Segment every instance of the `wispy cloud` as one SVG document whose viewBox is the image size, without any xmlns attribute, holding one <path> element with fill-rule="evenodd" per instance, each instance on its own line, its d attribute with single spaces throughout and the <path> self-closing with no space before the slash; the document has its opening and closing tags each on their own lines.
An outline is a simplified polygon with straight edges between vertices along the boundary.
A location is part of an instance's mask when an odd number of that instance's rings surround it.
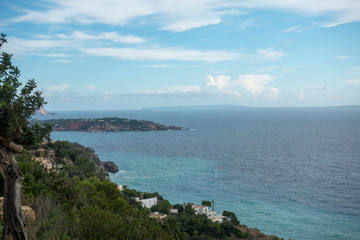
<svg viewBox="0 0 360 240">
<path fill-rule="evenodd" d="M 93 46 L 102 45 L 102 40 L 109 40 L 112 42 L 124 41 L 123 36 L 113 32 L 90 35 L 83 32 L 74 32 L 68 35 L 60 34 L 46 38 L 30 39 L 22 39 L 13 37 L 9 37 L 8 43 L 3 46 L 3 50 L 15 54 L 16 56 L 27 55 L 35 55 L 53 58 L 60 58 L 55 62 L 60 62 L 65 63 L 71 61 L 67 59 L 76 55 L 82 55 L 84 54 L 92 56 L 109 57 L 125 60 L 169 60 L 192 61 L 213 62 L 226 61 L 244 58 L 249 55 L 226 51 L 212 50 L 198 50 L 179 48 L 174 47 L 170 48 L 155 47 L 140 47 L 126 48 L 116 47 L 98 48 Z M 136 37 L 124 36 L 130 38 L 126 40 L 126 44 L 133 43 L 139 43 L 146 40 Z M 160 68 L 167 67 L 170 65 L 151 65 Z"/>
<path fill-rule="evenodd" d="M 146 40 L 143 38 L 137 36 L 131 35 L 122 35 L 114 31 L 112 32 L 103 32 L 95 34 L 91 34 L 84 32 L 79 31 L 75 31 L 69 35 L 59 34 L 57 36 L 58 38 L 63 39 L 68 39 L 77 41 L 86 40 L 106 40 L 111 41 L 116 43 L 133 44 L 137 44 L 144 43 Z"/>
<path fill-rule="evenodd" d="M 71 63 L 72 61 L 68 59 L 58 59 L 56 60 L 55 61 L 55 62 L 62 63 Z"/>
<path fill-rule="evenodd" d="M 335 56 L 333 57 L 339 60 L 345 60 L 349 58 L 349 56 L 341 55 L 337 56 Z"/>
<path fill-rule="evenodd" d="M 177 21 L 172 24 L 159 28 L 162 30 L 167 30 L 175 32 L 181 32 L 193 29 L 211 25 L 219 24 L 222 21 L 218 18 L 214 19 L 198 19 L 200 20 L 190 19 L 179 22 Z"/>
<path fill-rule="evenodd" d="M 8 52 L 10 52 L 16 55 L 24 55 L 29 54 L 45 56 L 50 57 L 64 57 L 66 54 L 58 52 L 71 48 L 75 48 L 80 45 L 76 42 L 69 40 L 42 39 L 22 39 L 14 37 L 8 37 L 8 43 L 3 46 L 3 49 Z M 51 53 L 49 50 L 55 51 Z"/>
<path fill-rule="evenodd" d="M 302 32 L 308 30 L 308 28 L 300 26 L 296 25 L 298 26 L 293 26 L 286 29 L 281 32 L 298 32 L 296 33 Z"/>
<path fill-rule="evenodd" d="M 45 86 L 40 86 L 40 90 L 41 89 L 47 92 L 63 92 L 70 88 L 70 85 L 68 84 L 63 84 L 59 85 Z"/>
<path fill-rule="evenodd" d="M 352 67 L 351 72 L 360 73 L 360 67 Z"/>
<path fill-rule="evenodd" d="M 93 56 L 110 57 L 126 60 L 169 60 L 192 61 L 197 61 L 214 62 L 232 60 L 236 59 L 242 56 L 239 54 L 226 51 L 206 50 L 197 50 L 174 48 L 110 48 L 84 48 L 80 50 L 83 51 L 82 52 Z"/>
<path fill-rule="evenodd" d="M 185 94 L 185 95 L 194 93 L 198 93 L 201 92 L 201 87 L 196 85 L 189 85 L 187 86 L 174 86 L 164 87 L 158 90 L 147 90 L 140 92 L 140 94 L 145 95 L 172 95 L 177 94 L 175 95 L 181 94 Z"/>
<path fill-rule="evenodd" d="M 275 0 L 271 1 L 259 0 L 245 0 L 241 1 L 221 0 L 199 0 L 195 1 L 187 0 L 180 1 L 162 0 L 145 1 L 143 0 L 132 0 L 131 2 L 124 0 L 94 0 L 90 1 L 86 0 L 47 0 L 46 8 L 39 10 L 26 10 L 24 14 L 12 19 L 13 22 L 34 22 L 52 24 L 52 23 L 63 24 L 76 22 L 82 24 L 91 24 L 96 23 L 123 26 L 137 20 L 147 18 L 155 20 L 160 25 L 160 29 L 178 32 L 211 25 L 219 24 L 225 16 L 232 15 L 254 9 L 273 9 L 290 12 L 295 12 L 309 16 L 327 16 L 328 21 L 320 25 L 324 27 L 333 27 L 342 24 L 356 21 L 360 21 L 360 5 L 358 0 L 344 0 L 340 4 L 338 0 L 319 0 L 315 1 L 309 0 Z"/>
<path fill-rule="evenodd" d="M 93 91 L 97 88 L 96 87 L 95 85 L 87 85 L 86 84 L 85 89 L 89 91 Z"/>
<path fill-rule="evenodd" d="M 75 31 L 69 34 L 43 35 L 38 35 L 31 39 L 24 39 L 13 37 L 8 37 L 8 43 L 3 46 L 3 49 L 16 55 L 25 55 L 29 54 L 54 58 L 66 58 L 70 56 L 70 52 L 75 52 L 80 48 L 102 45 L 107 41 L 114 44 L 120 43 L 121 44 L 138 44 L 146 42 L 145 39 L 137 36 L 129 35 L 122 35 L 116 32 L 103 32 L 91 34 L 79 31 Z"/>
<path fill-rule="evenodd" d="M 358 86 L 360 86 L 360 78 L 356 79 L 352 79 L 346 80 L 347 83 L 351 85 Z"/>
<path fill-rule="evenodd" d="M 278 51 L 273 48 L 269 48 L 265 49 L 259 49 L 258 52 L 259 57 L 262 59 L 270 61 L 277 61 L 281 59 L 282 57 L 286 56 L 286 53 L 282 51 Z"/>
</svg>

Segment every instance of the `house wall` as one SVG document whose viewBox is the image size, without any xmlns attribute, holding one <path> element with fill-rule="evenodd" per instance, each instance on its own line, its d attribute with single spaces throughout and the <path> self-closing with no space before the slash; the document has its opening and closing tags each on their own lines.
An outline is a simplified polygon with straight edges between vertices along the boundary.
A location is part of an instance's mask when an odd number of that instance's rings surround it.
<svg viewBox="0 0 360 240">
<path fill-rule="evenodd" d="M 157 204 L 157 197 L 153 198 L 139 200 L 141 203 L 143 207 L 151 208 L 153 206 Z"/>
</svg>

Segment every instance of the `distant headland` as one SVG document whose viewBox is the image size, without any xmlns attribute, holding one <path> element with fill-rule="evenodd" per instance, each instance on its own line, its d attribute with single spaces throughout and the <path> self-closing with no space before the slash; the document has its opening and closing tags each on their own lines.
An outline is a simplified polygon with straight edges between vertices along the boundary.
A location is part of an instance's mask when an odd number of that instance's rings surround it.
<svg viewBox="0 0 360 240">
<path fill-rule="evenodd" d="M 46 123 L 53 125 L 52 130 L 55 131 L 72 131 L 95 132 L 108 132 L 131 131 L 143 131 L 166 130 L 184 130 L 180 127 L 174 126 L 169 126 L 156 123 L 151 121 L 120 118 L 112 117 L 114 118 L 107 118 L 85 119 L 61 119 L 39 120 L 34 119 L 30 121 L 30 124 L 36 124 L 36 123 L 41 125 Z"/>
</svg>

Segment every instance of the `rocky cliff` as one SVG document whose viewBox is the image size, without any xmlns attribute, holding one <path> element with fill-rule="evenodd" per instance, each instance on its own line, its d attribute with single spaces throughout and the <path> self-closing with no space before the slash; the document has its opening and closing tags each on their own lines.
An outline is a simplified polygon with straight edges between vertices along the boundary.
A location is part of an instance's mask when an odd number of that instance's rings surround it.
<svg viewBox="0 0 360 240">
<path fill-rule="evenodd" d="M 72 166 L 81 167 L 81 165 L 88 165 L 86 169 L 92 169 L 98 175 L 102 175 L 109 176 L 108 169 L 103 165 L 111 166 L 115 169 L 116 165 L 110 161 L 105 163 L 101 162 L 98 156 L 92 148 L 85 147 L 77 143 L 73 143 L 65 141 L 57 141 L 55 142 L 47 143 L 30 150 L 33 154 L 36 161 L 38 161 L 48 169 L 54 169 L 60 171 L 66 166 Z"/>
<path fill-rule="evenodd" d="M 110 161 L 105 161 L 107 162 L 102 162 L 102 164 L 107 171 L 111 173 L 115 173 L 119 171 L 118 167 L 115 163 Z"/>
</svg>

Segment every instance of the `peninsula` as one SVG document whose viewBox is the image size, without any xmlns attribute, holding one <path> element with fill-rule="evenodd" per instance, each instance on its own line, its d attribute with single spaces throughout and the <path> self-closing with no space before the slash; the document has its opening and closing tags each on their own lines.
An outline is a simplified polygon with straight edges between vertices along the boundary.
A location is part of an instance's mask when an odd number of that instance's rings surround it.
<svg viewBox="0 0 360 240">
<path fill-rule="evenodd" d="M 52 125 L 52 131 L 72 131 L 95 132 L 108 132 L 131 131 L 141 131 L 164 130 L 182 130 L 181 127 L 172 126 L 168 126 L 156 123 L 151 121 L 141 120 L 128 119 L 124 118 L 114 118 L 81 119 L 62 119 L 40 120 L 31 120 L 29 124 L 38 124 L 42 125 L 46 123 Z"/>
</svg>

